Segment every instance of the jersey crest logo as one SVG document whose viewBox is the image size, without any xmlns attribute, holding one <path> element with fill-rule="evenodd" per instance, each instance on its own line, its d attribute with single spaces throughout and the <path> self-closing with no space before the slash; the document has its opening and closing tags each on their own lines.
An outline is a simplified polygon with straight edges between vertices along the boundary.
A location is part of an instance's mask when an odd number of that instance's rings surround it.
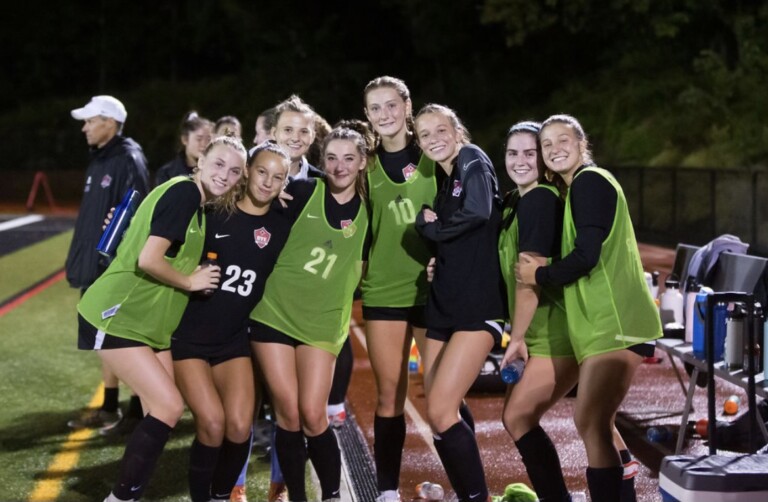
<svg viewBox="0 0 768 502">
<path fill-rule="evenodd" d="M 263 227 L 254 230 L 254 239 L 257 246 L 262 249 L 268 245 L 271 238 L 271 233 Z"/>
<path fill-rule="evenodd" d="M 354 220 L 341 220 L 342 233 L 345 238 L 349 238 L 353 236 L 356 232 L 357 228 L 353 221 Z"/>
<path fill-rule="evenodd" d="M 333 245 L 332 240 L 328 240 L 323 243 L 323 244 L 326 248 L 331 249 L 333 248 Z"/>
<path fill-rule="evenodd" d="M 102 188 L 106 188 L 110 186 L 112 181 L 112 177 L 107 174 L 102 179 L 100 184 Z"/>
<path fill-rule="evenodd" d="M 460 180 L 455 180 L 453 184 L 452 196 L 454 197 L 458 197 L 461 195 L 462 191 L 462 185 Z"/>
<path fill-rule="evenodd" d="M 407 166 L 402 169 L 402 172 L 405 180 L 408 181 L 416 174 L 417 170 L 416 166 L 415 166 L 411 163 L 410 162 Z"/>
</svg>

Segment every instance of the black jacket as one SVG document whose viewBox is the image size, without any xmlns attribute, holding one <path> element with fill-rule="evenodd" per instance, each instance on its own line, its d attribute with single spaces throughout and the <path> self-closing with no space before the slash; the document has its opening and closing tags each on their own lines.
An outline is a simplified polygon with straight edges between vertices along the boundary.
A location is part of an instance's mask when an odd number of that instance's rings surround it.
<svg viewBox="0 0 768 502">
<path fill-rule="evenodd" d="M 100 254 L 95 250 L 102 233 L 103 222 L 111 207 L 117 206 L 128 189 L 132 188 L 140 192 L 142 197 L 148 193 L 148 178 L 147 161 L 139 144 L 130 138 L 116 136 L 103 147 L 91 150 L 91 160 L 86 173 L 84 191 L 65 267 L 67 279 L 71 286 L 83 289 L 91 285 L 105 268 L 100 262 Z"/>
<path fill-rule="evenodd" d="M 498 193 L 498 184 L 492 163 L 485 153 L 474 144 L 462 146 L 456 159 L 451 175 L 444 180 L 436 196 L 434 207 L 438 220 L 427 224 L 421 211 L 416 217 L 416 226 L 421 235 L 436 244 L 436 267 L 425 312 L 425 319 L 428 328 L 459 328 L 483 321 L 503 319 L 506 304 L 505 287 L 501 275 L 498 254 L 498 238 L 501 222 L 500 199 Z"/>
<path fill-rule="evenodd" d="M 183 152 L 178 154 L 170 161 L 162 166 L 155 175 L 154 182 L 155 187 L 176 176 L 183 175 L 188 175 L 192 174 L 192 169 L 186 163 L 186 156 Z"/>
</svg>

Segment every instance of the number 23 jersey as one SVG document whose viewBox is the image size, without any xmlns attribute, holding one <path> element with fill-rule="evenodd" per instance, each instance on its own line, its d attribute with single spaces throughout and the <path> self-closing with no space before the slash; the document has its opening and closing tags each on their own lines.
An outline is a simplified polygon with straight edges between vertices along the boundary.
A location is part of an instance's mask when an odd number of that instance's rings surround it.
<svg viewBox="0 0 768 502">
<path fill-rule="evenodd" d="M 199 344 L 214 344 L 225 343 L 234 337 L 243 326 L 250 312 L 262 297 L 266 280 L 274 267 L 278 257 L 288 238 L 292 223 L 291 219 L 274 206 L 266 215 L 251 215 L 238 210 L 232 214 L 210 210 L 206 214 L 208 229 L 206 235 L 205 252 L 217 252 L 217 263 L 221 268 L 221 277 L 218 289 L 209 297 L 193 293 L 181 321 L 172 338 Z"/>
</svg>

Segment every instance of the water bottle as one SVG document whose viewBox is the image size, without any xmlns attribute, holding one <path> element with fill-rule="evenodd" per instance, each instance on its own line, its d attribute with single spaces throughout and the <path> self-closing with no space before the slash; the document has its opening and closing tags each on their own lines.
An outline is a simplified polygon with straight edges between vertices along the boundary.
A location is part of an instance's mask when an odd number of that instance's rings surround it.
<svg viewBox="0 0 768 502">
<path fill-rule="evenodd" d="M 652 426 L 647 431 L 647 438 L 650 442 L 659 443 L 665 442 L 669 440 L 672 436 L 671 432 L 664 426 Z"/>
<path fill-rule="evenodd" d="M 97 245 L 97 251 L 102 255 L 110 259 L 114 257 L 118 246 L 135 213 L 140 201 L 140 193 L 130 188 L 125 194 L 123 198 L 116 208 L 110 221 L 103 233 Z"/>
<path fill-rule="evenodd" d="M 217 252 L 208 252 L 205 260 L 201 264 L 202 268 L 218 265 L 217 260 Z M 201 290 L 201 294 L 205 296 L 209 296 L 213 295 L 217 288 L 208 288 Z"/>
<path fill-rule="evenodd" d="M 685 334 L 684 341 L 687 343 L 692 343 L 693 337 L 694 314 L 693 313 L 696 297 L 700 288 L 694 276 L 689 276 L 686 286 L 685 305 Z"/>
<path fill-rule="evenodd" d="M 745 329 L 745 321 L 746 313 L 742 305 L 736 304 L 732 311 L 728 313 L 726 320 L 726 331 L 724 357 L 725 366 L 728 370 L 733 371 L 741 368 L 743 364 L 745 341 L 744 333 Z"/>
<path fill-rule="evenodd" d="M 646 271 L 645 273 L 644 271 L 644 276 L 649 292 L 653 298 L 653 281 L 652 274 Z"/>
<path fill-rule="evenodd" d="M 427 500 L 428 501 L 442 501 L 444 498 L 444 491 L 443 487 L 439 484 L 425 481 L 426 482 L 419 483 L 416 488 L 417 496 L 418 498 Z"/>
<path fill-rule="evenodd" d="M 662 326 L 671 323 L 675 323 L 682 326 L 684 320 L 683 315 L 684 299 L 682 294 L 679 289 L 680 283 L 675 275 L 671 274 L 665 281 L 665 286 L 666 290 L 661 294 L 660 311 Z"/>
<path fill-rule="evenodd" d="M 514 384 L 518 382 L 522 376 L 524 369 L 525 363 L 523 359 L 519 358 L 514 360 L 507 365 L 502 369 L 500 374 L 502 379 L 504 383 L 509 384 Z"/>
<path fill-rule="evenodd" d="M 660 273 L 659 271 L 655 271 L 651 274 L 652 276 L 652 282 L 651 293 L 653 298 L 656 299 L 658 298 L 659 280 Z"/>
<path fill-rule="evenodd" d="M 711 288 L 706 287 L 702 287 L 696 298 L 696 302 L 694 306 L 694 322 L 692 348 L 694 357 L 701 359 L 705 359 L 705 324 L 707 317 L 707 296 L 713 292 Z M 713 314 L 714 324 L 712 331 L 715 339 L 715 361 L 722 359 L 724 347 L 726 311 L 727 307 L 725 303 L 719 303 L 715 305 Z"/>
</svg>

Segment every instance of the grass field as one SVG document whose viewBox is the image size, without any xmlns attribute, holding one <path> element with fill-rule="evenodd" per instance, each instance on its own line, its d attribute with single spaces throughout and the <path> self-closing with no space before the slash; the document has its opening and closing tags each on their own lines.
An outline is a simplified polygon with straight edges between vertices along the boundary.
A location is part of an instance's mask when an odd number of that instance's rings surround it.
<svg viewBox="0 0 768 502">
<path fill-rule="evenodd" d="M 96 354 L 77 350 L 76 310 L 79 292 L 69 287 L 65 280 L 60 280 L 0 316 L 0 452 L 0 479 L 3 485 L 2 500 L 22 501 L 28 500 L 91 501 L 102 500 L 108 494 L 116 476 L 125 438 L 114 440 L 101 437 L 94 431 L 73 432 L 65 423 L 84 409 L 97 396 L 94 404 L 100 405 L 100 371 Z M 72 231 L 49 238 L 0 258 L 0 301 L 28 288 L 62 267 Z M 146 500 L 172 501 L 187 500 L 187 469 L 188 449 L 193 437 L 193 425 L 190 413 L 186 412 L 167 445 L 145 495 Z M 265 500 L 269 481 L 269 465 L 254 458 L 260 453 L 254 450 L 248 474 L 248 495 L 251 500 Z M 121 397 L 125 408 L 129 394 L 128 388 L 121 388 Z"/>
</svg>

